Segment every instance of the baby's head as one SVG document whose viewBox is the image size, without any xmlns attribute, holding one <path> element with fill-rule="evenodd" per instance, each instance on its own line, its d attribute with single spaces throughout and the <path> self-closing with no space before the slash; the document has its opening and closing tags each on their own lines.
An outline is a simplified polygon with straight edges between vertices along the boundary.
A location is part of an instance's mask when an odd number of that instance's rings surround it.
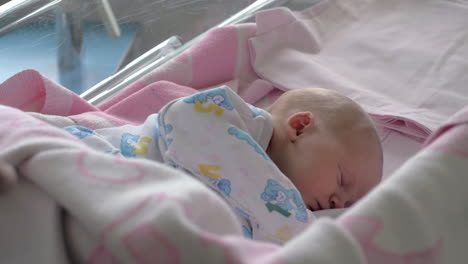
<svg viewBox="0 0 468 264">
<path fill-rule="evenodd" d="M 274 126 L 273 136 L 267 150 L 268 154 L 278 167 L 294 184 L 300 192 L 307 206 L 312 210 L 348 207 L 364 195 L 381 180 L 383 157 L 379 138 L 370 118 L 359 105 L 350 99 L 333 91 L 318 88 L 308 89 L 293 90 L 283 94 L 268 110 L 272 115 Z"/>
</svg>

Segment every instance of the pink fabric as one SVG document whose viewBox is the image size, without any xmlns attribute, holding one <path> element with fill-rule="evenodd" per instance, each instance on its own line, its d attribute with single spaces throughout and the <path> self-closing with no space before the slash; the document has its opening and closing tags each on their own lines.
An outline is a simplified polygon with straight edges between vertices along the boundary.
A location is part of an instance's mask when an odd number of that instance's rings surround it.
<svg viewBox="0 0 468 264">
<path fill-rule="evenodd" d="M 159 81 L 150 84 L 128 96 L 126 99 L 119 102 L 115 102 L 112 106 L 106 109 L 105 113 L 110 115 L 124 118 L 130 122 L 142 123 L 149 114 L 158 112 L 166 103 L 174 99 L 190 95 L 197 91 L 192 88 L 165 81 Z M 139 107 L 134 107 L 140 105 Z"/>
<path fill-rule="evenodd" d="M 337 91 L 351 98 L 363 106 L 366 111 L 374 115 L 378 124 L 416 139 L 422 141 L 450 116 L 468 104 L 466 89 L 468 62 L 468 44 L 460 34 L 468 27 L 468 9 L 455 5 L 450 1 L 417 1 L 397 0 L 391 5 L 383 1 L 338 0 L 334 1 L 322 1 L 318 4 L 300 12 L 294 12 L 286 8 L 277 8 L 263 11 L 257 15 L 256 21 L 258 34 L 250 39 L 252 64 L 257 74 L 282 90 L 300 89 L 306 87 L 321 87 Z M 449 16 L 451 21 L 447 23 L 437 22 Z M 428 23 L 417 23 L 424 20 Z"/>
<path fill-rule="evenodd" d="M 389 115 L 383 115 L 371 114 L 372 117 L 376 125 L 386 128 L 387 130 L 396 131 L 402 133 L 411 138 L 421 143 L 431 134 L 431 130 L 415 121 L 401 116 Z"/>
<path fill-rule="evenodd" d="M 141 122 L 151 111 L 156 112 L 162 105 L 175 98 L 192 94 L 197 89 L 204 89 L 219 85 L 226 84 L 235 90 L 248 102 L 253 104 L 267 97 L 275 89 L 269 82 L 261 80 L 250 65 L 250 56 L 248 44 L 248 39 L 256 34 L 256 24 L 243 24 L 234 26 L 229 26 L 212 30 L 202 39 L 185 52 L 158 68 L 99 106 L 100 109 L 114 116 L 124 117 L 129 122 Z M 156 96 L 163 104 L 157 103 Z M 135 108 L 136 103 L 140 105 Z"/>
<path fill-rule="evenodd" d="M 462 110 L 458 112 L 452 117 L 442 126 L 433 133 L 424 144 L 427 150 L 438 151 L 451 154 L 459 157 L 468 158 L 468 106 Z"/>
<path fill-rule="evenodd" d="M 78 96 L 72 93 L 63 87 L 51 81 L 34 70 L 25 70 L 15 75 L 0 85 L 0 104 L 11 106 L 26 111 L 37 112 L 45 114 L 58 115 L 68 115 L 90 111 L 94 111 L 98 109 L 87 103 Z"/>
<path fill-rule="evenodd" d="M 146 86 L 140 85 L 140 89 L 131 94 L 124 93 L 128 96 L 120 102 L 114 99 L 103 107 L 96 107 L 91 105 L 77 95 L 72 93 L 63 87 L 51 81 L 36 71 L 32 70 L 26 70 L 15 75 L 0 85 L 0 104 L 11 106 L 24 111 L 36 112 L 45 114 L 65 116 L 69 116 L 80 124 L 94 128 L 128 124 L 136 124 L 142 122 L 148 115 L 159 111 L 162 106 L 173 99 L 193 94 L 195 90 L 191 88 L 164 81 L 154 83 Z M 135 87 L 141 82 L 138 82 L 132 86 Z"/>
</svg>

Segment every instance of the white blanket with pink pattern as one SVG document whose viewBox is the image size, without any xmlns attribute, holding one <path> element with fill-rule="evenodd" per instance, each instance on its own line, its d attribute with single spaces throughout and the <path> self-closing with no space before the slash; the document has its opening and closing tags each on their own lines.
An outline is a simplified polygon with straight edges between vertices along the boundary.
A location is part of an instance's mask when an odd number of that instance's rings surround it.
<svg viewBox="0 0 468 264">
<path fill-rule="evenodd" d="M 410 160 L 392 176 L 337 220 L 321 219 L 312 224 L 306 231 L 282 246 L 259 242 L 243 238 L 238 221 L 227 205 L 212 191 L 187 175 L 162 165 L 146 160 L 127 160 L 96 152 L 65 132 L 41 120 L 68 123 L 68 118 L 36 115 L 39 119 L 16 109 L 0 106 L 0 157 L 16 167 L 31 189 L 39 189 L 44 198 L 16 204 L 17 208 L 6 211 L 4 204 L 15 199 L 14 195 L 2 197 L 0 207 L 2 218 L 0 228 L 2 252 L 0 259 L 2 263 L 19 263 L 28 258 L 36 263 L 65 263 L 70 262 L 113 263 L 380 263 L 462 263 L 466 260 L 468 229 L 464 220 L 468 217 L 468 199 L 465 188 L 468 184 L 468 108 L 461 112 L 431 137 L 425 149 Z M 8 216 L 13 214 L 13 210 L 35 211 L 33 216 L 8 225 Z M 24 253 L 10 245 L 28 245 L 33 249 Z M 77 240 L 88 246 L 77 253 L 74 246 Z M 28 227 L 18 233 L 11 234 L 22 221 Z M 50 204 L 49 209 L 35 210 L 36 203 Z M 43 224 L 32 233 L 28 226 L 34 226 L 38 221 Z M 65 208 L 67 216 L 62 215 L 57 208 Z M 50 221 L 43 221 L 45 213 Z"/>
</svg>

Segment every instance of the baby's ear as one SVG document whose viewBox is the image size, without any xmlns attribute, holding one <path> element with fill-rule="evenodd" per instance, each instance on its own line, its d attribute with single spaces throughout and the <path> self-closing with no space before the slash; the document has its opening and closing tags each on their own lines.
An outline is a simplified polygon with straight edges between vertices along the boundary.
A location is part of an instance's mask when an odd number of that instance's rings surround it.
<svg viewBox="0 0 468 264">
<path fill-rule="evenodd" d="M 315 125 L 314 120 L 314 116 L 312 112 L 306 111 L 308 112 L 297 112 L 288 117 L 287 124 L 287 133 L 289 140 L 293 142 L 303 133 L 306 128 L 311 127 Z"/>
</svg>

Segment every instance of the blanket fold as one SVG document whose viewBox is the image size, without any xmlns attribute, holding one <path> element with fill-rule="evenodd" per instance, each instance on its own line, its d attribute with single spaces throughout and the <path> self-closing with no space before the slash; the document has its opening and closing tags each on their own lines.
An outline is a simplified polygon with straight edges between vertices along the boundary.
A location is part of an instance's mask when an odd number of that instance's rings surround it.
<svg viewBox="0 0 468 264">
<path fill-rule="evenodd" d="M 468 211 L 464 186 L 468 185 L 467 171 L 468 125 L 468 108 L 455 116 L 448 129 L 443 128 L 423 150 L 406 163 L 396 173 L 336 220 L 319 219 L 302 233 L 281 247 L 243 238 L 237 218 L 224 202 L 215 193 L 199 182 L 182 172 L 154 162 L 140 159 L 126 160 L 110 154 L 100 153 L 86 146 L 66 132 L 18 110 L 2 106 L 0 110 L 0 117 L 3 121 L 0 127 L 0 158 L 16 166 L 21 175 L 43 191 L 84 227 L 91 241 L 95 241 L 95 249 L 86 258 L 91 263 L 150 263 L 157 261 L 172 263 L 309 263 L 463 263 L 466 250 L 465 239 L 468 233 L 464 220 Z M 55 244 L 59 255 L 63 255 L 64 246 Z M 10 255 L 1 255 L 2 260 Z M 12 263 L 11 258 L 4 261 Z M 1 239 L 17 239 L 11 237 Z M 52 124 L 54 119 L 48 119 Z"/>
</svg>

